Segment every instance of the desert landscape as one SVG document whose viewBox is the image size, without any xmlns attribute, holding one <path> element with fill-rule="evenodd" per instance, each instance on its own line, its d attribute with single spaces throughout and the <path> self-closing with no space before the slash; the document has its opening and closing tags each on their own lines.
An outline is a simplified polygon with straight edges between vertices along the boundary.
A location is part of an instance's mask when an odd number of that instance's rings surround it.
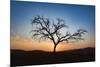
<svg viewBox="0 0 100 67">
<path fill-rule="evenodd" d="M 11 66 L 20 66 L 35 65 L 50 64 L 69 63 L 84 62 L 88 62 L 95 61 L 95 7 L 93 6 L 87 5 L 83 5 L 65 4 L 49 3 L 37 2 L 15 1 L 11 1 L 11 22 L 10 27 L 10 58 Z"/>
</svg>

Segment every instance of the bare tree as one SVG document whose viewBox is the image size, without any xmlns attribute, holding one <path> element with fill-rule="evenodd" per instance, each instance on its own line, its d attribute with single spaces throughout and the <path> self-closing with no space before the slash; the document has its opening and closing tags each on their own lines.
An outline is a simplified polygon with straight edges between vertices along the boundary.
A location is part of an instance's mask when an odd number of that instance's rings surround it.
<svg viewBox="0 0 100 67">
<path fill-rule="evenodd" d="M 63 23 L 65 22 L 65 21 L 59 18 L 58 17 L 54 23 L 54 21 L 49 19 L 50 18 L 45 18 L 42 16 L 35 16 L 32 20 L 32 27 L 33 25 L 32 33 L 32 37 L 35 38 L 39 38 L 40 40 L 43 39 L 41 40 L 47 39 L 51 40 L 53 42 L 54 46 L 53 52 L 55 53 L 57 45 L 62 42 L 64 42 L 69 43 L 71 39 L 72 40 L 76 40 L 74 41 L 79 40 L 83 40 L 82 35 L 86 32 L 88 32 L 86 30 L 82 29 L 78 29 L 75 33 L 71 34 L 71 33 L 67 31 L 67 30 L 66 28 L 66 33 L 64 34 L 62 34 L 62 29 L 69 27 Z"/>
</svg>

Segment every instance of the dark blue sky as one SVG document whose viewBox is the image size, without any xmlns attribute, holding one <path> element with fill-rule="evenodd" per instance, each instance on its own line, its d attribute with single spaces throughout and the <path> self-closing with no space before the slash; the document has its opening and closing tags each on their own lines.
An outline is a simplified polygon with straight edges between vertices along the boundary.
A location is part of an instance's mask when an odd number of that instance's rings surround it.
<svg viewBox="0 0 100 67">
<path fill-rule="evenodd" d="M 17 33 L 25 36 L 28 36 L 31 29 L 31 23 L 30 25 L 32 17 L 38 15 L 42 15 L 46 17 L 49 17 L 51 19 L 61 18 L 65 20 L 66 21 L 65 25 L 66 23 L 69 27 L 69 30 L 72 32 L 76 31 L 79 28 L 86 29 L 88 32 L 88 36 L 92 37 L 91 36 L 95 37 L 94 36 L 95 32 L 95 7 L 93 6 L 86 5 L 82 6 L 84 5 L 80 5 L 64 4 L 57 4 L 51 3 L 53 4 L 49 3 L 34 2 L 30 2 L 16 1 L 11 1 L 11 32 Z"/>
</svg>

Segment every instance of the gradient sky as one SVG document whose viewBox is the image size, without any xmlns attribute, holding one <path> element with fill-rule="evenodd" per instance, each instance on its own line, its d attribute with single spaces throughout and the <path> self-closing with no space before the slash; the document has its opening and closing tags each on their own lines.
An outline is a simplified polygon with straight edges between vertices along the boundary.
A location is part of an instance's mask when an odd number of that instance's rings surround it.
<svg viewBox="0 0 100 67">
<path fill-rule="evenodd" d="M 32 29 L 31 20 L 34 16 L 39 15 L 41 15 L 45 17 L 49 17 L 51 19 L 61 18 L 65 20 L 66 21 L 65 24 L 69 26 L 68 30 L 73 33 L 74 32 L 78 29 L 81 28 L 86 30 L 89 32 L 84 36 L 85 38 L 85 40 L 81 42 L 83 43 L 78 42 L 76 48 L 76 45 L 69 45 L 65 46 L 65 44 L 60 46 L 58 46 L 59 50 L 64 50 L 78 48 L 87 47 L 94 47 L 95 45 L 95 38 L 94 40 L 95 36 L 95 8 L 94 6 L 84 5 L 85 6 L 81 5 L 64 4 L 45 3 L 37 2 L 31 2 L 15 1 L 11 1 L 11 48 L 14 49 L 19 49 L 30 50 L 35 49 L 46 50 L 50 51 L 49 50 L 53 49 L 53 45 L 50 41 L 48 45 L 48 42 L 41 42 L 41 44 L 37 41 L 32 40 L 31 37 L 30 33 L 29 33 Z M 41 46 L 42 48 L 38 47 Z M 81 44 L 85 44 L 83 45 L 81 45 Z M 50 47 L 51 45 L 51 49 Z M 37 44 L 39 45 L 36 45 Z"/>
</svg>

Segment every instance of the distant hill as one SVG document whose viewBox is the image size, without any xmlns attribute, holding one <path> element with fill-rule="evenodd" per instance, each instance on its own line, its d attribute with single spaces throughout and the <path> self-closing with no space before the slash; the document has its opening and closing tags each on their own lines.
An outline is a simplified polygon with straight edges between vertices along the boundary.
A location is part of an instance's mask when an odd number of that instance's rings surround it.
<svg viewBox="0 0 100 67">
<path fill-rule="evenodd" d="M 67 63 L 78 62 L 82 62 L 95 61 L 95 48 L 91 48 L 90 47 L 86 48 L 73 50 L 65 51 L 56 52 L 56 53 L 42 51 L 38 50 L 30 51 L 16 50 L 11 50 L 11 66 L 18 66 L 31 65 L 35 65 L 46 64 L 50 64 L 63 63 Z"/>
</svg>

